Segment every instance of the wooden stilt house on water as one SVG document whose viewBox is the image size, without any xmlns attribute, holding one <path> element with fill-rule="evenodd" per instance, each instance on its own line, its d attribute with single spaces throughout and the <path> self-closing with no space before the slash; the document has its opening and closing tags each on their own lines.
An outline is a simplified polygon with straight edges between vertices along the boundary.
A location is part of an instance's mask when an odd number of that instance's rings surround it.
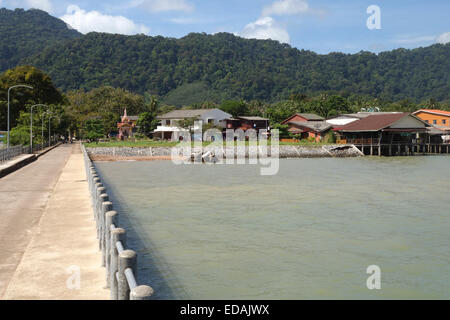
<svg viewBox="0 0 450 320">
<path fill-rule="evenodd" d="M 442 142 L 432 142 L 431 136 L 437 134 L 431 129 L 432 125 L 408 113 L 384 113 L 380 114 L 374 113 L 374 114 L 335 129 L 338 137 L 338 143 L 345 144 L 353 144 L 366 155 L 386 155 L 390 156 L 397 155 L 411 155 L 417 153 L 449 153 L 450 149 L 450 145 Z"/>
</svg>

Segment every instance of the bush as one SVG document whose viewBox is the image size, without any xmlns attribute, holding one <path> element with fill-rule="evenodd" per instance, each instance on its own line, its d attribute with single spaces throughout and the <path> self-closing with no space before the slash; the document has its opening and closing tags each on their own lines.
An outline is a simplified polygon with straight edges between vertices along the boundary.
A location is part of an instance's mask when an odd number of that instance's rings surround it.
<svg viewBox="0 0 450 320">
<path fill-rule="evenodd" d="M 334 132 L 330 131 L 330 132 L 325 135 L 327 136 L 325 136 L 323 141 L 326 143 L 332 144 L 336 143 L 337 137 L 336 139 L 336 134 Z"/>
<path fill-rule="evenodd" d="M 85 127 L 85 138 L 91 141 L 99 142 L 98 141 L 98 140 L 104 137 L 104 127 L 101 121 L 102 120 L 95 119 L 94 120 L 90 120 L 86 122 Z"/>
</svg>

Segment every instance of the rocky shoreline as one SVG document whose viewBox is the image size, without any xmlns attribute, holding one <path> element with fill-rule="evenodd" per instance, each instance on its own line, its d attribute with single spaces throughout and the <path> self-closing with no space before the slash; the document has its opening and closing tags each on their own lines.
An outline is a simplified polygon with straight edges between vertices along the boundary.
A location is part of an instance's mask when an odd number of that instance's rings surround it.
<svg viewBox="0 0 450 320">
<path fill-rule="evenodd" d="M 93 161 L 145 161 L 168 160 L 172 160 L 172 152 L 173 148 L 167 147 L 101 147 L 91 148 L 85 148 Z M 337 145 L 315 146 L 280 145 L 279 150 L 279 158 L 322 158 L 345 157 L 358 157 L 363 155 L 354 145 Z M 212 148 L 204 147 L 202 153 L 206 153 L 213 150 Z M 181 148 L 175 147 L 179 149 L 175 154 L 182 154 Z M 246 156 L 248 159 L 248 147 L 246 150 Z M 269 147 L 267 156 L 271 156 Z"/>
</svg>

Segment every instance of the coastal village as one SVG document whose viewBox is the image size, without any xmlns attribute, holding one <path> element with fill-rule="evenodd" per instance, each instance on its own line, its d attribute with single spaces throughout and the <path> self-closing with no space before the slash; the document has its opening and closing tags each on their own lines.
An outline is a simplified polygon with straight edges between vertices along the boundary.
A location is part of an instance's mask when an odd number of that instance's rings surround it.
<svg viewBox="0 0 450 320">
<path fill-rule="evenodd" d="M 144 0 L 112 1 L 0 0 L 0 229 L 0 300 L 5 308 L 9 301 L 45 300 L 62 301 L 138 301 L 153 318 L 162 313 L 166 319 L 226 318 L 283 319 L 305 312 L 303 303 L 297 306 L 294 300 L 450 300 L 450 215 L 448 211 L 450 180 L 444 172 L 450 165 L 450 1 L 381 1 L 377 4 L 360 1 L 264 0 L 252 1 Z M 100 308 L 103 318 L 110 312 L 117 316 L 118 308 Z M 12 314 L 20 315 L 17 303 L 10 303 Z"/>
<path fill-rule="evenodd" d="M 364 155 L 389 156 L 450 153 L 450 112 L 446 111 L 430 109 L 422 109 L 413 113 L 397 112 L 362 112 L 340 115 L 326 119 L 316 114 L 304 113 L 297 113 L 286 119 L 281 124 L 287 127 L 289 137 L 282 137 L 281 142 L 295 144 L 304 141 L 315 143 L 323 143 L 326 137 L 333 137 L 333 143 L 339 145 L 355 145 Z M 200 121 L 222 131 L 224 137 L 227 130 L 242 130 L 248 140 L 250 132 L 263 133 L 270 135 L 271 128 L 270 119 L 256 116 L 233 116 L 219 109 L 183 109 L 174 111 L 158 116 L 159 124 L 153 132 L 153 140 L 164 141 L 171 141 L 181 132 L 187 132 L 199 129 L 193 125 L 187 128 L 179 124 L 188 121 Z M 118 139 L 123 141 L 133 138 L 137 131 L 137 124 L 138 116 L 128 116 L 126 108 L 118 126 Z"/>
</svg>

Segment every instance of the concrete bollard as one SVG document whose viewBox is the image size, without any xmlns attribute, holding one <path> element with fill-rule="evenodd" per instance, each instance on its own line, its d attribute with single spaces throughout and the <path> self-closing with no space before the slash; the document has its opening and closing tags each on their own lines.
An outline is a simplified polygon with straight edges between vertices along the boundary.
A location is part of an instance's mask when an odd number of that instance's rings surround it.
<svg viewBox="0 0 450 320">
<path fill-rule="evenodd" d="M 101 183 L 100 178 L 98 176 L 94 175 L 93 177 L 92 175 L 90 186 L 90 188 L 91 192 L 94 188 L 94 187 L 97 183 Z"/>
<path fill-rule="evenodd" d="M 101 203 L 102 203 L 100 198 L 102 194 L 103 194 L 106 192 L 106 188 L 102 187 L 98 187 L 95 192 L 96 196 L 95 197 L 95 206 L 94 204 L 95 210 L 95 218 L 97 222 L 97 238 L 100 239 L 100 232 L 99 234 L 100 228 L 99 229 L 100 224 L 100 219 L 101 207 Z"/>
<path fill-rule="evenodd" d="M 98 178 L 98 177 L 97 173 L 91 170 L 88 174 L 88 175 L 91 179 L 92 181 L 94 178 Z"/>
<path fill-rule="evenodd" d="M 154 294 L 154 290 L 149 286 L 139 286 L 131 290 L 130 296 L 130 300 L 151 300 L 151 298 Z"/>
<path fill-rule="evenodd" d="M 113 210 L 113 206 L 112 202 L 106 201 L 105 200 L 102 204 L 102 209 L 100 229 L 100 248 L 102 252 L 102 266 L 106 266 L 106 213 Z M 108 200 L 109 198 L 107 194 L 104 194 L 101 196 L 103 200 L 104 199 Z"/>
<path fill-rule="evenodd" d="M 96 201 L 97 207 L 97 218 L 99 218 L 99 213 L 101 209 L 101 203 L 99 201 L 102 194 L 106 193 L 106 189 L 103 185 L 101 186 L 96 188 L 96 197 L 97 203 Z"/>
<path fill-rule="evenodd" d="M 118 252 L 116 247 L 116 243 L 120 241 L 125 247 L 126 241 L 126 231 L 121 228 L 116 228 L 112 230 L 111 229 L 110 252 L 110 292 L 110 296 L 111 300 L 118 300 L 118 285 L 116 275 L 118 271 Z"/>
<path fill-rule="evenodd" d="M 130 300 L 130 290 L 127 279 L 125 274 L 125 270 L 129 268 L 133 271 L 133 275 L 135 273 L 137 261 L 137 256 L 135 251 L 129 250 L 125 250 L 119 254 L 118 273 L 118 300 Z"/>
<path fill-rule="evenodd" d="M 93 195 L 93 204 L 95 212 L 95 216 L 97 220 L 98 216 L 98 206 L 97 208 L 98 196 L 103 193 L 104 193 L 104 191 L 100 193 L 98 191 L 99 188 L 103 188 L 103 184 L 101 182 L 94 184 Z"/>
<path fill-rule="evenodd" d="M 106 213 L 105 218 L 106 223 L 105 224 L 105 234 L 106 242 L 105 246 L 106 256 L 106 266 L 105 264 L 106 270 L 106 288 L 110 288 L 110 272 L 111 256 L 110 251 L 111 253 L 111 229 L 112 225 L 117 225 L 117 221 L 118 213 L 115 211 L 110 211 Z"/>
</svg>

